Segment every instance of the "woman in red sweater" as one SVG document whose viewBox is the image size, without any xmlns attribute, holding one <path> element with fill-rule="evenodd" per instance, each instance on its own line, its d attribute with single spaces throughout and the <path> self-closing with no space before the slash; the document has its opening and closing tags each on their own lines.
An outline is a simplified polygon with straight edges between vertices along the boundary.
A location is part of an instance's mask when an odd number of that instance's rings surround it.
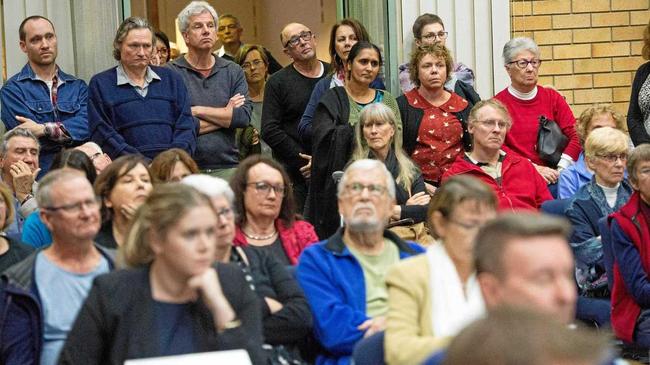
<svg viewBox="0 0 650 365">
<path fill-rule="evenodd" d="M 559 177 L 559 172 L 573 164 L 577 159 L 581 149 L 575 129 L 575 118 L 564 97 L 552 88 L 544 87 L 537 85 L 539 68 L 542 62 L 537 44 L 530 38 L 521 37 L 512 39 L 505 44 L 503 51 L 503 56 L 505 68 L 511 80 L 511 84 L 494 97 L 500 101 L 506 106 L 513 120 L 513 124 L 507 135 L 505 142 L 505 147 L 523 157 L 529 159 L 548 184 L 555 184 Z M 569 141 L 557 166 L 546 166 L 537 153 L 536 146 L 540 115 L 555 121 Z"/>
</svg>

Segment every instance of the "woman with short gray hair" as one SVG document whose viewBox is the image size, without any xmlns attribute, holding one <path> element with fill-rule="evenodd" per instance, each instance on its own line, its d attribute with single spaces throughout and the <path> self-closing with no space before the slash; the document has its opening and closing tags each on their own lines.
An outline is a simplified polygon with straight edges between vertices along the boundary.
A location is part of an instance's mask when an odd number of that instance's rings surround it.
<svg viewBox="0 0 650 365">
<path fill-rule="evenodd" d="M 545 87 L 538 85 L 538 72 L 542 62 L 540 50 L 535 42 L 531 38 L 520 37 L 512 39 L 506 43 L 503 49 L 504 66 L 512 83 L 494 97 L 505 105 L 513 119 L 512 129 L 507 134 L 505 145 L 512 151 L 530 160 L 535 166 L 537 170 L 550 186 L 551 191 L 557 190 L 556 185 L 560 171 L 572 165 L 577 159 L 581 149 L 575 129 L 575 118 L 564 97 L 551 87 Z M 569 141 L 562 153 L 559 162 L 553 164 L 543 160 L 538 154 L 536 148 L 540 116 L 556 122 Z"/>
</svg>

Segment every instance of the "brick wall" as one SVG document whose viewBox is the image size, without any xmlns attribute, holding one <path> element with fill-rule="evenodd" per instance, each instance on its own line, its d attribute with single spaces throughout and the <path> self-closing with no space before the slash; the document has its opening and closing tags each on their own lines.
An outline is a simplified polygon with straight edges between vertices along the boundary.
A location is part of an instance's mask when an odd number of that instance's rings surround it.
<svg viewBox="0 0 650 365">
<path fill-rule="evenodd" d="M 644 62 L 641 56 L 643 31 L 650 18 L 650 0 L 510 0 L 512 36 L 527 36 L 532 38 L 539 44 L 544 62 L 541 67 L 539 84 L 552 85 L 562 93 L 572 108 L 577 118 L 585 108 L 597 103 L 612 103 L 616 109 L 624 115 L 627 113 L 631 85 L 636 69 Z"/>
</svg>

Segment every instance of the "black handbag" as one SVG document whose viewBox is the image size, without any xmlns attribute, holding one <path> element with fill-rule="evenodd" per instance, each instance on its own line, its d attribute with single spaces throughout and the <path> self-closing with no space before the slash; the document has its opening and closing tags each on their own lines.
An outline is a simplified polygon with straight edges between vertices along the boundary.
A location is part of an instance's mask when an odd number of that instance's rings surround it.
<svg viewBox="0 0 650 365">
<path fill-rule="evenodd" d="M 563 152 L 569 141 L 556 122 L 549 119 L 542 115 L 539 118 L 539 126 L 537 138 L 537 152 L 542 161 L 549 167 L 556 168 Z"/>
</svg>

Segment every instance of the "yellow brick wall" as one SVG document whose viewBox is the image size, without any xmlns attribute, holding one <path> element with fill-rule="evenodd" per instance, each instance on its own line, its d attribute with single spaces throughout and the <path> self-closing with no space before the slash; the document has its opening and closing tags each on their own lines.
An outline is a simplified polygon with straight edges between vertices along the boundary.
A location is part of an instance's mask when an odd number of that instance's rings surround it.
<svg viewBox="0 0 650 365">
<path fill-rule="evenodd" d="M 512 36 L 531 36 L 541 48 L 543 63 L 540 70 L 540 85 L 552 85 L 562 93 L 572 108 L 576 117 L 586 108 L 596 103 L 612 103 L 616 109 L 624 115 L 627 113 L 631 85 L 636 70 L 644 61 L 641 57 L 643 31 L 650 18 L 650 0 L 510 0 Z"/>
</svg>

